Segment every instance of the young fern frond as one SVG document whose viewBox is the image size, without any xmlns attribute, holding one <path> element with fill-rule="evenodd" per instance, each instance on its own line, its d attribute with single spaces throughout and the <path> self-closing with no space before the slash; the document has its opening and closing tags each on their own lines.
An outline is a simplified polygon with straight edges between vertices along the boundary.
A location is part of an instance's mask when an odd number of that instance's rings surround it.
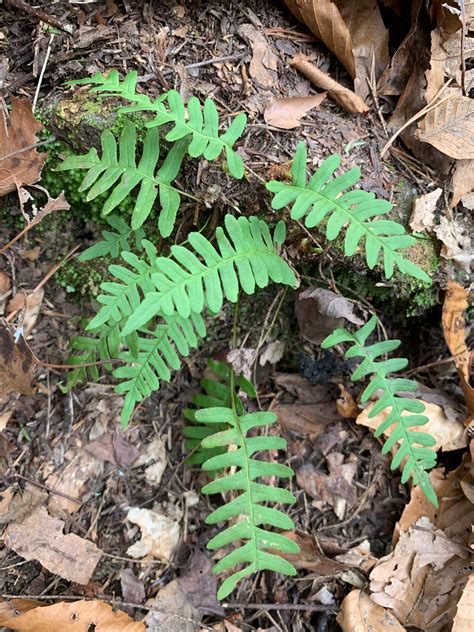
<svg viewBox="0 0 474 632">
<path fill-rule="evenodd" d="M 132 415 L 136 404 L 149 396 L 160 388 L 160 381 L 169 381 L 171 376 L 171 370 L 178 370 L 181 365 L 180 356 L 185 357 L 189 355 L 191 349 L 197 347 L 200 339 L 206 336 L 206 329 L 202 317 L 198 314 L 192 314 L 190 318 L 182 318 L 178 315 L 167 317 L 157 324 L 153 331 L 144 330 L 138 335 L 136 351 L 130 350 L 120 351 L 117 357 L 125 363 L 114 370 L 113 375 L 122 381 L 116 387 L 116 392 L 125 394 L 125 400 L 121 415 L 122 426 L 126 427 Z"/>
<path fill-rule="evenodd" d="M 116 95 L 135 104 L 120 109 L 119 112 L 129 112 L 150 111 L 155 113 L 155 118 L 148 123 L 148 128 L 172 124 L 172 129 L 164 136 L 170 143 L 186 138 L 190 141 L 187 150 L 191 157 L 203 157 L 207 160 L 216 160 L 224 151 L 230 175 L 238 179 L 243 178 L 244 166 L 241 158 L 232 148 L 244 131 L 246 124 L 246 114 L 239 113 L 225 132 L 219 135 L 220 124 L 218 111 L 212 99 L 206 99 L 203 109 L 197 97 L 190 97 L 189 102 L 185 105 L 181 96 L 176 90 L 170 90 L 152 102 L 147 95 L 136 93 L 137 72 L 133 71 L 127 74 L 123 82 L 120 82 L 118 73 L 115 69 L 106 77 L 97 72 L 93 77 L 69 83 L 94 85 L 90 92 L 102 93 L 106 96 Z"/>
<path fill-rule="evenodd" d="M 137 250 L 141 250 L 141 242 L 144 237 L 144 233 L 142 229 L 133 231 L 127 223 L 120 217 L 112 215 L 106 218 L 107 223 L 114 229 L 114 232 L 105 230 L 102 233 L 103 240 L 95 243 L 84 251 L 78 256 L 78 260 L 84 262 L 107 256 L 114 258 L 118 258 L 121 252 L 129 250 L 130 246 L 129 242 L 133 238 L 134 245 Z"/>
<path fill-rule="evenodd" d="M 189 233 L 188 240 L 195 252 L 183 246 L 173 245 L 169 258 L 159 257 L 154 260 L 150 276 L 146 276 L 146 286 L 143 299 L 138 305 L 135 299 L 126 305 L 128 318 L 121 335 L 127 335 L 144 326 L 155 316 L 170 316 L 177 313 L 185 319 L 192 313 L 201 313 L 206 306 L 210 312 L 216 313 L 221 309 L 224 297 L 236 303 L 240 287 L 246 294 L 253 294 L 256 287 L 265 287 L 270 281 L 295 286 L 296 279 L 291 267 L 278 255 L 278 247 L 284 242 L 285 228 L 282 222 L 278 224 L 272 236 L 266 223 L 254 217 L 247 218 L 228 215 L 224 218 L 227 233 L 219 226 L 216 230 L 216 247 L 200 233 Z M 104 284 L 100 287 L 108 292 L 97 298 L 104 305 L 90 325 L 108 322 L 112 318 L 125 315 L 121 301 L 117 301 L 117 296 L 128 292 L 126 288 Z M 154 287 L 149 290 L 149 279 Z M 127 283 L 126 272 L 122 272 Z M 110 268 L 112 273 L 116 274 L 115 269 Z"/>
<path fill-rule="evenodd" d="M 110 131 L 106 130 L 101 134 L 102 153 L 100 157 L 94 147 L 86 154 L 67 157 L 58 168 L 59 171 L 82 169 L 88 170 L 78 191 L 88 191 L 86 199 L 91 200 L 104 193 L 112 191 L 102 209 L 103 214 L 107 215 L 121 203 L 139 185 L 139 189 L 131 220 L 131 226 L 134 231 L 140 228 L 150 213 L 158 194 L 161 207 L 158 223 L 159 232 L 164 238 L 171 234 L 182 195 L 188 195 L 170 184 L 177 176 L 186 152 L 186 140 L 180 140 L 174 144 L 158 170 L 156 168 L 160 153 L 159 135 L 156 130 L 149 130 L 145 136 L 140 162 L 136 163 L 136 128 L 131 122 L 127 121 L 120 137 L 118 156 L 116 139 Z"/>
<path fill-rule="evenodd" d="M 227 451 L 222 447 L 211 449 L 206 449 L 202 447 L 201 443 L 204 438 L 216 432 L 216 425 L 207 425 L 196 421 L 196 411 L 203 408 L 220 407 L 231 407 L 232 398 L 240 390 L 251 397 L 255 397 L 256 393 L 252 384 L 241 375 L 235 376 L 233 394 L 231 390 L 231 381 L 232 369 L 227 363 L 208 359 L 208 368 L 212 373 L 212 377 L 206 377 L 199 381 L 203 392 L 194 394 L 192 401 L 194 408 L 185 408 L 183 417 L 190 422 L 184 427 L 183 432 L 186 439 L 185 447 L 190 453 L 185 463 L 200 465 L 209 458 Z M 240 399 L 236 398 L 237 409 L 239 414 L 243 414 L 243 407 Z M 224 425 L 217 430 L 225 430 Z"/>
<path fill-rule="evenodd" d="M 417 242 L 413 236 L 406 234 L 403 226 L 391 220 L 374 219 L 389 212 L 392 207 L 390 202 L 376 198 L 374 194 L 352 187 L 360 180 L 360 168 L 354 168 L 338 176 L 333 176 L 340 163 L 340 156 L 333 155 L 325 159 L 317 171 L 313 174 L 308 183 L 306 175 L 306 163 L 307 153 L 305 144 L 301 142 L 298 146 L 292 165 L 292 184 L 273 180 L 267 184 L 265 188 L 276 194 L 272 201 L 272 208 L 279 209 L 292 204 L 291 217 L 296 220 L 304 218 L 304 222 L 307 228 L 312 228 L 326 220 L 326 238 L 331 241 L 337 238 L 345 227 L 344 251 L 347 256 L 353 256 L 363 238 L 365 242 L 365 255 L 368 267 L 372 269 L 376 265 L 381 252 L 386 277 L 390 279 L 396 266 L 403 273 L 429 283 L 432 282 L 427 273 L 406 257 L 399 251 Z"/>
<path fill-rule="evenodd" d="M 281 511 L 264 503 L 292 504 L 296 498 L 287 490 L 256 481 L 262 477 L 290 478 L 293 474 L 292 469 L 284 465 L 254 458 L 257 452 L 285 449 L 286 441 L 282 438 L 271 436 L 247 436 L 250 430 L 275 423 L 277 416 L 271 412 L 260 412 L 245 414 L 242 403 L 235 391 L 236 377 L 231 370 L 229 386 L 223 381 L 216 382 L 217 401 L 230 393 L 231 405 L 202 408 L 195 412 L 195 420 L 219 431 L 202 438 L 201 443 L 203 449 L 227 449 L 223 453 L 210 457 L 201 465 L 204 470 L 211 473 L 236 467 L 236 472 L 217 478 L 203 487 L 203 493 L 214 494 L 237 492 L 237 496 L 211 513 L 205 521 L 210 525 L 239 518 L 235 523 L 211 539 L 207 546 L 212 550 L 233 544 L 237 547 L 217 563 L 212 571 L 218 573 L 232 569 L 233 573 L 223 581 L 218 592 L 218 598 L 223 599 L 231 593 L 241 579 L 258 571 L 269 570 L 288 575 L 295 575 L 296 571 L 292 564 L 277 553 L 299 553 L 299 546 L 284 535 L 268 530 L 268 526 L 286 530 L 295 528 L 290 517 Z M 240 570 L 234 570 L 238 565 L 244 565 Z"/>
<path fill-rule="evenodd" d="M 397 451 L 391 462 L 391 468 L 395 469 L 402 464 L 403 459 L 407 459 L 403 466 L 402 483 L 406 483 L 411 476 L 415 485 L 419 485 L 430 502 L 437 507 L 438 503 L 435 491 L 426 471 L 436 465 L 436 452 L 428 447 L 435 445 L 436 441 L 430 434 L 411 428 L 425 425 L 430 419 L 421 414 L 425 409 L 423 402 L 401 396 L 403 392 L 414 392 L 417 388 L 417 383 L 413 380 L 398 377 L 393 378 L 388 375 L 404 369 L 409 362 L 403 358 L 394 358 L 376 361 L 378 357 L 399 348 L 400 340 L 389 340 L 365 346 L 366 341 L 375 328 L 378 319 L 374 316 L 359 330 L 353 334 L 345 329 L 337 329 L 323 341 L 322 347 L 326 348 L 346 342 L 353 344 L 345 353 L 346 359 L 359 357 L 364 358 L 351 377 L 357 381 L 372 373 L 373 377 L 361 396 L 361 401 L 366 402 L 377 390 L 382 390 L 383 394 L 369 412 L 369 417 L 374 417 L 386 409 L 390 409 L 387 416 L 374 433 L 377 438 L 393 425 L 390 436 L 383 445 L 382 453 L 387 453 L 398 443 Z"/>
</svg>

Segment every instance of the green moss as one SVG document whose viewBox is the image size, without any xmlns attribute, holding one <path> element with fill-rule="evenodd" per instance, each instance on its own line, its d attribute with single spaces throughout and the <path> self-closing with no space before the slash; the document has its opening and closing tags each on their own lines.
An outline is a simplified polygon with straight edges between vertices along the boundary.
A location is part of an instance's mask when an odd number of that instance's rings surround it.
<svg viewBox="0 0 474 632">
<path fill-rule="evenodd" d="M 93 298 L 97 296 L 100 284 L 106 279 L 106 270 L 102 262 L 93 261 L 91 262 L 81 262 L 76 259 L 73 259 L 64 263 L 58 270 L 55 275 L 55 280 L 57 284 L 64 288 L 65 291 L 79 300 L 83 298 Z"/>
</svg>

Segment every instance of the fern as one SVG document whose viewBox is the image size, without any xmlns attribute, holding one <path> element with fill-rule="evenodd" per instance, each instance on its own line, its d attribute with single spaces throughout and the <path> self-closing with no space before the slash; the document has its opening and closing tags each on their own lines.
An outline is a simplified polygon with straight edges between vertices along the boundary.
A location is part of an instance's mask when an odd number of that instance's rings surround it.
<svg viewBox="0 0 474 632">
<path fill-rule="evenodd" d="M 134 245 L 137 250 L 141 250 L 141 242 L 144 237 L 144 233 L 142 228 L 134 232 L 122 218 L 113 215 L 106 218 L 107 223 L 114 229 L 114 232 L 110 231 L 102 231 L 103 240 L 96 243 L 89 247 L 78 256 L 78 260 L 83 262 L 106 256 L 117 258 L 122 250 L 128 250 L 130 246 L 128 241 L 133 237 L 134 241 Z"/>
<path fill-rule="evenodd" d="M 180 94 L 175 90 L 171 90 L 152 102 L 147 95 L 136 93 L 137 72 L 133 71 L 127 74 L 123 82 L 120 82 L 118 73 L 115 69 L 106 78 L 97 72 L 92 78 L 87 78 L 70 83 L 94 85 L 93 92 L 119 96 L 134 103 L 132 106 L 121 108 L 120 112 L 129 112 L 150 111 L 155 113 L 155 118 L 147 124 L 148 128 L 172 124 L 172 128 L 164 137 L 170 142 L 175 142 L 180 139 L 189 139 L 188 154 L 192 157 L 203 157 L 208 160 L 216 160 L 224 151 L 230 175 L 239 179 L 243 177 L 244 167 L 241 157 L 234 151 L 233 146 L 240 137 L 246 125 L 246 114 L 239 113 L 225 132 L 219 136 L 220 123 L 218 111 L 212 99 L 206 98 L 203 109 L 197 97 L 191 97 L 186 107 Z"/>
<path fill-rule="evenodd" d="M 394 358 L 386 360 L 375 361 L 382 355 L 397 349 L 400 344 L 400 340 L 389 340 L 365 346 L 366 341 L 376 327 L 377 319 L 374 315 L 359 331 L 353 334 L 344 329 L 337 329 L 323 341 L 322 347 L 326 348 L 348 341 L 353 344 L 345 353 L 346 358 L 362 357 L 362 362 L 351 376 L 355 381 L 373 373 L 371 381 L 362 394 L 361 401 L 366 402 L 377 390 L 382 390 L 383 394 L 369 412 L 369 417 L 374 417 L 386 409 L 390 409 L 386 417 L 374 433 L 379 438 L 389 427 L 394 426 L 381 451 L 385 454 L 390 451 L 398 442 L 399 446 L 390 466 L 393 470 L 402 464 L 403 459 L 407 459 L 403 466 L 402 483 L 406 483 L 411 476 L 415 485 L 419 485 L 428 499 L 434 506 L 438 506 L 437 497 L 426 471 L 436 465 L 436 452 L 429 448 L 436 443 L 435 439 L 426 432 L 412 430 L 411 427 L 424 425 L 430 420 L 425 416 L 420 414 L 425 410 L 424 403 L 404 397 L 398 393 L 405 391 L 411 392 L 417 390 L 417 382 L 403 378 L 391 378 L 387 374 L 404 369 L 409 362 L 403 358 Z"/>
<path fill-rule="evenodd" d="M 326 237 L 331 241 L 337 238 L 343 228 L 347 225 L 344 243 L 344 251 L 347 256 L 354 255 L 363 237 L 365 241 L 365 255 L 368 267 L 372 269 L 376 265 L 381 252 L 386 277 L 391 279 L 395 266 L 403 273 L 429 283 L 430 279 L 426 272 L 401 254 L 400 250 L 415 244 L 416 240 L 413 236 L 405 234 L 404 227 L 394 221 L 383 219 L 373 219 L 389 212 L 392 207 L 390 202 L 375 198 L 375 194 L 352 188 L 360 179 L 360 168 L 355 168 L 334 178 L 334 173 L 340 164 L 340 156 L 333 155 L 324 160 L 319 169 L 313 174 L 307 183 L 306 166 L 307 153 L 305 144 L 301 142 L 298 146 L 292 165 L 292 184 L 273 180 L 267 184 L 265 188 L 276 194 L 272 201 L 272 208 L 277 209 L 292 204 L 291 218 L 297 220 L 305 217 L 305 224 L 307 228 L 315 227 L 327 218 Z"/>
<path fill-rule="evenodd" d="M 170 316 L 177 313 L 185 319 L 192 313 L 201 313 L 206 306 L 215 314 L 221 309 L 224 297 L 233 303 L 237 300 L 239 288 L 248 294 L 253 294 L 256 287 L 264 287 L 271 281 L 295 286 L 296 280 L 293 271 L 278 254 L 277 249 L 283 242 L 285 234 L 284 223 L 278 224 L 272 237 L 266 223 L 254 217 L 237 219 L 228 214 L 225 218 L 226 234 L 220 226 L 216 230 L 217 249 L 200 233 L 189 233 L 188 240 L 196 253 L 183 246 L 172 245 L 170 258 L 157 257 L 149 268 L 141 261 L 143 272 L 138 275 L 123 267 L 112 266 L 108 269 L 123 283 L 105 283 L 100 287 L 108 293 L 100 295 L 97 299 L 104 305 L 88 327 L 93 328 L 107 322 L 115 322 L 127 315 L 127 321 L 121 332 L 125 336 L 144 326 L 155 316 Z M 134 254 L 123 253 L 123 259 L 137 268 L 139 262 Z M 144 299 L 139 301 L 138 288 L 143 289 Z"/>
<path fill-rule="evenodd" d="M 207 335 L 203 319 L 199 314 L 193 314 L 191 318 L 182 318 L 178 315 L 167 317 L 156 325 L 153 331 L 143 330 L 137 338 L 137 347 L 135 351 L 126 350 L 118 353 L 118 358 L 126 364 L 112 371 L 115 378 L 122 380 L 116 387 L 116 392 L 125 394 L 125 400 L 121 415 L 122 426 L 125 428 L 131 417 L 136 404 L 149 396 L 160 388 L 160 381 L 169 381 L 171 374 L 171 370 L 178 370 L 181 365 L 180 356 L 189 356 L 190 349 L 198 347 L 199 339 Z"/>
<path fill-rule="evenodd" d="M 159 134 L 154 130 L 149 130 L 144 140 L 142 156 L 137 166 L 136 161 L 136 128 L 129 120 L 125 124 L 121 135 L 118 156 L 116 139 L 110 131 L 106 130 L 101 135 L 102 154 L 99 158 L 96 148 L 91 148 L 87 154 L 68 156 L 58 168 L 59 171 L 82 169 L 88 169 L 78 191 L 88 191 L 86 199 L 91 200 L 111 190 L 110 194 L 102 209 L 104 215 L 108 214 L 119 205 L 136 187 L 140 186 L 131 220 L 131 226 L 133 230 L 139 229 L 148 217 L 158 194 L 161 206 L 158 227 L 162 236 L 167 237 L 172 231 L 182 195 L 189 195 L 170 185 L 178 174 L 186 149 L 186 140 L 181 140 L 173 145 L 160 168 L 155 170 L 160 154 Z"/>
<path fill-rule="evenodd" d="M 229 492 L 241 492 L 236 497 L 214 511 L 207 517 L 206 522 L 210 524 L 232 520 L 233 524 L 214 537 L 207 545 L 210 550 L 233 544 L 237 547 L 217 563 L 213 570 L 217 573 L 232 569 L 233 573 L 223 581 L 218 592 L 218 598 L 223 599 L 231 593 L 241 579 L 258 571 L 268 570 L 294 576 L 296 571 L 290 562 L 276 553 L 296 554 L 300 551 L 298 545 L 286 536 L 266 529 L 265 525 L 282 529 L 294 529 L 294 523 L 284 512 L 262 504 L 269 502 L 285 504 L 291 504 L 296 500 L 288 490 L 257 482 L 260 477 L 290 478 L 294 472 L 287 466 L 254 458 L 257 452 L 284 449 L 287 442 L 282 438 L 271 436 L 247 436 L 249 431 L 258 427 L 268 426 L 276 421 L 276 415 L 271 412 L 260 412 L 245 414 L 243 405 L 235 391 L 238 378 L 229 367 L 225 375 L 221 374 L 213 386 L 208 384 L 207 390 L 213 388 L 218 397 L 211 397 L 211 406 L 196 411 L 194 415 L 195 420 L 205 425 L 206 435 L 200 443 L 205 450 L 226 449 L 223 453 L 210 457 L 203 463 L 202 468 L 209 473 L 236 468 L 235 472 L 217 478 L 203 487 L 202 492 L 208 494 L 217 494 Z M 214 406 L 219 402 L 231 398 L 228 406 Z M 227 428 L 208 435 L 209 427 L 220 428 Z M 234 571 L 238 565 L 244 565 L 240 570 Z"/>
</svg>

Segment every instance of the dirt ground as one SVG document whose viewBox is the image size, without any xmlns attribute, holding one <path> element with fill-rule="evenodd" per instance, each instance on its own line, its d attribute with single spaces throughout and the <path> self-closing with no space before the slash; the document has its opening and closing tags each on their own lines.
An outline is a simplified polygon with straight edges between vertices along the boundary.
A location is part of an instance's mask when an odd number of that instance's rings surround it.
<svg viewBox="0 0 474 632">
<path fill-rule="evenodd" d="M 1 45 L 9 66 L 1 87 L 7 95 L 34 98 L 40 70 L 45 67 L 38 96 L 40 112 L 55 98 L 72 94 L 63 82 L 116 67 L 123 73 L 135 69 L 150 95 L 174 87 L 184 94 L 213 98 L 222 112 L 247 111 L 250 124 L 241 150 L 250 174 L 249 182 L 235 182 L 212 165 L 200 173 L 197 195 L 206 202 L 203 208 L 189 207 L 189 218 L 180 229 L 184 233 L 206 216 L 215 225 L 236 199 L 245 212 L 271 217 L 268 196 L 260 183 L 292 157 L 298 140 L 305 140 L 316 165 L 329 153 L 342 153 L 344 167 L 361 166 L 363 187 L 395 202 L 410 191 L 425 192 L 431 175 L 401 151 L 382 163 L 376 150 L 386 137 L 376 113 L 362 117 L 345 113 L 329 99 L 306 116 L 303 127 L 285 132 L 264 124 L 262 109 L 270 93 L 278 96 L 307 95 L 312 88 L 287 62 L 297 51 L 315 54 L 326 71 L 344 82 L 348 77 L 327 50 L 306 32 L 281 4 L 269 1 L 144 2 L 112 1 L 89 4 L 38 2 L 34 4 L 59 20 L 79 25 L 73 36 L 58 28 L 53 35 L 39 31 L 37 18 L 6 4 L 0 7 Z M 3 414 L 9 414 L 2 448 L 10 465 L 2 489 L 17 485 L 16 516 L 33 502 L 67 503 L 79 488 L 57 494 L 72 467 L 82 469 L 81 502 L 66 518 L 65 533 L 75 533 L 95 543 L 103 553 L 92 580 L 85 587 L 47 571 L 38 561 L 26 561 L 5 545 L 0 545 L 0 591 L 4 597 L 29 597 L 50 603 L 71 598 L 97 598 L 124 606 L 131 616 L 141 618 L 147 609 L 124 593 L 124 576 L 131 573 L 149 601 L 175 577 L 196 577 L 196 567 L 211 583 L 206 543 L 216 531 L 205 523 L 210 501 L 198 494 L 204 478 L 197 468 L 184 464 L 183 411 L 196 391 L 208 357 L 223 358 L 227 352 L 233 322 L 230 310 L 211 323 L 205 347 L 187 359 L 182 371 L 141 406 L 124 434 L 118 431 L 121 399 L 109 377 L 62 393 L 65 371 L 46 367 L 37 374 L 38 389 L 34 396 L 13 396 L 3 403 Z M 298 501 L 290 511 L 303 551 L 295 579 L 261 574 L 243 582 L 228 604 L 220 605 L 202 588 L 204 630 L 224 619 L 241 630 L 339 631 L 335 618 L 343 598 L 353 587 L 362 588 L 367 582 L 367 573 L 335 558 L 367 540 L 373 556 L 382 556 L 389 550 L 395 525 L 409 496 L 397 470 L 393 473 L 372 432 L 336 414 L 340 382 L 355 396 L 348 372 L 337 353 L 326 357 L 299 336 L 293 310 L 294 295 L 285 296 L 272 335 L 286 341 L 289 351 L 277 365 L 258 369 L 259 404 L 265 409 L 293 405 L 316 405 L 331 421 L 314 432 L 281 426 L 288 443 L 287 463 L 298 473 L 290 486 Z M 74 205 L 60 223 L 46 223 L 41 232 L 32 232 L 0 264 L 13 280 L 14 290 L 32 290 L 75 245 L 86 247 L 98 235 L 95 222 Z M 40 359 L 57 364 L 67 362 L 69 342 L 92 311 L 93 295 L 61 279 L 59 271 L 46 284 L 39 317 L 29 342 Z M 149 508 L 170 503 L 182 512 L 184 528 L 170 563 L 131 558 L 126 552 L 141 534 L 126 518 L 130 507 Z M 411 367 L 424 366 L 450 354 L 437 328 L 440 306 L 435 305 L 408 319 L 395 311 L 383 314 L 390 338 L 402 332 Z M 314 501 L 299 484 L 305 467 L 327 468 L 328 455 L 337 463 L 355 463 L 345 511 L 336 515 L 334 506 Z M 252 50 L 241 29 L 248 24 L 264 33 L 279 64 L 270 88 L 256 88 L 246 73 Z M 281 294 L 266 289 L 258 299 L 263 322 L 255 323 L 253 298 L 242 301 L 238 341 L 243 348 L 257 345 L 265 318 L 268 325 Z M 335 250 L 324 260 L 297 252 L 303 235 L 289 235 L 295 254 L 307 271 L 306 282 L 331 281 L 340 261 Z M 166 446 L 166 466 L 160 483 L 153 486 L 144 474 L 151 461 L 141 459 L 151 444 Z M 2 213 L 1 242 L 14 236 L 20 211 L 13 195 L 1 199 Z M 452 366 L 438 370 L 422 369 L 415 376 L 431 388 L 441 384 L 456 397 Z M 357 261 L 347 273 L 349 291 L 356 292 Z M 444 458 L 450 470 L 459 465 L 461 451 Z M 46 120 L 61 141 L 66 131 Z M 183 178 L 195 181 L 195 166 Z M 38 256 L 26 254 L 39 245 Z"/>
</svg>

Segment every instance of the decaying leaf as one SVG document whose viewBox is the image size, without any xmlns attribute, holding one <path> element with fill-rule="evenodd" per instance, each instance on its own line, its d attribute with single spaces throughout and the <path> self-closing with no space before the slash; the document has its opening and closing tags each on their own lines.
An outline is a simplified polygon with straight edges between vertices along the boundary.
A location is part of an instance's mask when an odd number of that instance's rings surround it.
<svg viewBox="0 0 474 632">
<path fill-rule="evenodd" d="M 467 441 L 463 424 L 459 421 L 455 419 L 448 419 L 442 407 L 432 403 L 422 402 L 425 406 L 425 410 L 422 414 L 429 419 L 428 423 L 422 426 L 412 426 L 413 431 L 420 431 L 428 433 L 436 439 L 436 443 L 433 448 L 435 450 L 451 451 L 463 448 L 467 445 Z M 372 404 L 364 409 L 356 419 L 356 423 L 370 428 L 373 430 L 377 429 L 387 416 L 390 409 L 386 409 L 374 417 L 369 417 L 370 411 L 375 404 Z M 393 425 L 385 431 L 383 436 L 387 438 L 390 436 L 395 426 Z M 403 416 L 412 414 L 407 411 L 404 411 Z"/>
<path fill-rule="evenodd" d="M 457 161 L 454 169 L 452 182 L 453 194 L 450 204 L 451 208 L 457 205 L 460 201 L 464 201 L 464 197 L 471 193 L 474 189 L 474 160 L 460 160 Z"/>
<path fill-rule="evenodd" d="M 251 24 L 245 24 L 239 27 L 239 34 L 249 41 L 253 53 L 249 69 L 250 75 L 259 87 L 268 89 L 273 87 L 277 76 L 276 73 L 278 65 L 278 60 L 271 48 L 263 32 Z"/>
<path fill-rule="evenodd" d="M 0 321 L 0 397 L 7 395 L 11 392 L 18 392 L 27 395 L 33 394 L 33 389 L 31 385 L 34 373 L 34 364 L 33 357 L 22 336 L 21 335 L 16 343 L 14 336 L 5 322 Z"/>
<path fill-rule="evenodd" d="M 142 604 L 146 596 L 143 582 L 138 579 L 131 568 L 125 568 L 120 571 L 120 580 L 122 596 L 125 602 L 139 605 Z"/>
<path fill-rule="evenodd" d="M 44 295 L 44 290 L 41 288 L 26 295 L 24 292 L 18 292 L 9 302 L 7 306 L 7 314 L 24 310 L 21 315 L 21 321 L 23 329 L 23 334 L 26 338 L 32 330 L 39 316 Z"/>
<path fill-rule="evenodd" d="M 44 126 L 34 117 L 31 104 L 28 100 L 24 100 L 11 96 L 12 112 L 8 121 L 0 120 L 0 196 L 5 195 L 23 184 L 33 184 L 38 181 L 47 155 L 46 153 L 38 153 L 34 146 L 38 140 L 36 135 Z"/>
<path fill-rule="evenodd" d="M 301 534 L 287 531 L 283 535 L 297 543 L 300 548 L 300 552 L 296 554 L 284 554 L 283 557 L 291 562 L 297 569 L 308 570 L 323 576 L 331 576 L 346 570 L 350 564 L 336 561 L 326 556 L 316 544 L 315 540 L 310 534 Z"/>
<path fill-rule="evenodd" d="M 154 632 L 162 631 L 173 632 L 198 632 L 202 629 L 200 623 L 202 616 L 182 588 L 178 580 L 173 580 L 160 590 L 157 596 L 151 604 L 151 609 L 148 613 L 145 619 L 147 630 Z"/>
<path fill-rule="evenodd" d="M 182 517 L 182 513 L 178 506 L 174 506 L 169 503 L 166 511 L 162 510 L 158 512 L 157 510 L 141 509 L 137 507 L 132 507 L 127 514 L 127 520 L 139 526 L 142 533 L 141 539 L 128 548 L 127 554 L 135 558 L 141 558 L 147 556 L 151 556 L 169 563 L 174 550 L 178 543 L 180 535 L 180 521 Z"/>
<path fill-rule="evenodd" d="M 430 231 L 433 227 L 437 202 L 442 193 L 442 188 L 438 188 L 427 194 L 418 197 L 415 201 L 411 217 L 410 216 L 409 225 L 414 232 L 423 232 Z"/>
<path fill-rule="evenodd" d="M 27 560 L 37 560 L 50 571 L 68 580 L 81 584 L 88 583 L 102 555 L 101 551 L 91 542 L 71 533 L 67 535 L 63 535 L 64 522 L 49 515 L 45 507 L 39 506 L 20 523 L 14 522 L 8 525 L 5 535 L 5 545 Z"/>
<path fill-rule="evenodd" d="M 351 394 L 347 390 L 343 384 L 338 384 L 340 391 L 340 395 L 336 401 L 336 407 L 337 411 L 341 417 L 349 419 L 355 419 L 358 415 L 359 411 L 358 407 Z"/>
<path fill-rule="evenodd" d="M 200 611 L 202 615 L 211 614 L 222 617 L 226 614 L 217 599 L 217 580 L 216 576 L 212 571 L 213 564 L 206 554 L 196 548 L 193 554 L 186 572 L 177 579 L 181 589 L 196 608 Z"/>
<path fill-rule="evenodd" d="M 474 159 L 474 99 L 462 96 L 451 96 L 429 112 L 419 123 L 417 136 L 419 140 L 430 144 L 443 153 L 455 159 Z"/>
<path fill-rule="evenodd" d="M 275 98 L 271 100 L 264 110 L 264 118 L 267 124 L 282 129 L 292 129 L 301 126 L 301 118 L 305 116 L 311 109 L 318 107 L 325 98 L 325 93 L 317 95 L 298 97 Z"/>
<path fill-rule="evenodd" d="M 458 603 L 456 615 L 455 614 L 453 625 L 452 632 L 471 632 L 472 630 L 474 619 L 474 574 L 471 574 L 462 594 L 461 598 Z"/>
<path fill-rule="evenodd" d="M 93 631 L 102 632 L 145 632 L 145 627 L 143 623 L 132 620 L 126 613 L 113 610 L 112 606 L 102 601 L 85 601 L 61 602 L 52 605 L 36 607 L 16 616 L 0 616 L 0 625 L 5 626 L 13 630 L 21 632 L 89 632 Z M 17 610 L 17 600 L 12 600 L 13 609 Z"/>
<path fill-rule="evenodd" d="M 459 284 L 452 280 L 448 280 L 448 288 L 445 300 L 443 305 L 442 318 L 443 330 L 446 343 L 454 359 L 470 416 L 474 415 L 474 388 L 470 384 L 470 379 L 472 355 L 467 346 L 465 338 L 466 335 L 465 330 L 466 326 L 464 313 L 468 306 L 467 298 L 469 292 Z"/>
<path fill-rule="evenodd" d="M 344 632 L 403 632 L 405 629 L 390 612 L 381 606 L 373 602 L 367 594 L 358 589 L 354 589 L 345 597 L 341 605 L 341 610 L 336 619 Z"/>
<path fill-rule="evenodd" d="M 14 483 L 0 492 L 0 525 L 6 525 L 12 522 L 21 522 L 40 504 L 46 500 L 47 494 L 39 488 L 29 483 L 25 485 L 24 489 L 20 489 L 18 484 Z"/>
<path fill-rule="evenodd" d="M 370 545 L 369 540 L 364 540 L 358 545 L 350 549 L 346 552 L 335 556 L 335 559 L 340 562 L 344 563 L 351 566 L 359 568 L 366 573 L 370 572 L 370 571 L 377 562 L 379 560 L 371 554 Z"/>
<path fill-rule="evenodd" d="M 273 364 L 277 364 L 283 357 L 286 345 L 284 341 L 280 340 L 273 340 L 267 344 L 262 352 L 259 357 L 259 362 L 260 366 L 264 366 L 268 363 Z"/>
<path fill-rule="evenodd" d="M 134 467 L 138 467 L 143 465 L 147 466 L 144 471 L 146 482 L 152 486 L 157 486 L 160 482 L 167 465 L 167 453 L 164 440 L 160 437 L 155 437 L 147 446 L 145 451 L 134 464 Z"/>
<path fill-rule="evenodd" d="M 308 436 L 313 440 L 323 433 L 327 425 L 335 422 L 340 417 L 332 400 L 328 405 L 320 404 L 305 404 L 277 405 L 272 410 L 277 414 L 279 426 L 286 431 L 290 431 L 303 436 Z"/>
</svg>

